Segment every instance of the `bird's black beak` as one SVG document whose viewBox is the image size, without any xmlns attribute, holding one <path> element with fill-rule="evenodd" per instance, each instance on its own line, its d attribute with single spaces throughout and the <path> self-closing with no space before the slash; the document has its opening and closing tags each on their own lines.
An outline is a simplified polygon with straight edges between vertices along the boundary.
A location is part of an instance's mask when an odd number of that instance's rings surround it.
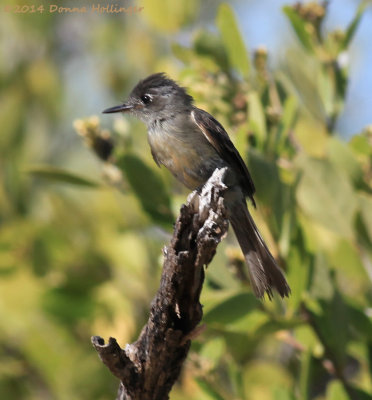
<svg viewBox="0 0 372 400">
<path fill-rule="evenodd" d="M 123 112 L 127 112 L 131 110 L 134 106 L 129 104 L 125 104 L 124 102 L 124 104 L 105 109 L 102 113 L 112 113 Z"/>
</svg>

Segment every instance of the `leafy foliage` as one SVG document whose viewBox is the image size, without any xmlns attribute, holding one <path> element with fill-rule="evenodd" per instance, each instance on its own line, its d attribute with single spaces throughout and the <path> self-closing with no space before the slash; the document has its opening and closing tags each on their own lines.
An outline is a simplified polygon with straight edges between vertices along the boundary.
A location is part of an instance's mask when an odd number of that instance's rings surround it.
<svg viewBox="0 0 372 400">
<path fill-rule="evenodd" d="M 265 239 L 286 272 L 292 291 L 290 299 L 258 302 L 247 285 L 242 257 L 232 238 L 222 245 L 207 273 L 203 296 L 205 331 L 195 341 L 179 387 L 172 392 L 171 399 L 271 399 L 275 400 L 310 399 L 366 399 L 372 396 L 371 366 L 372 324 L 370 312 L 372 249 L 372 133 L 369 127 L 346 142 L 336 134 L 336 123 L 345 103 L 349 79 L 347 67 L 342 63 L 366 7 L 361 5 L 346 31 L 325 33 L 322 25 L 327 12 L 326 6 L 311 2 L 283 8 L 300 47 L 288 50 L 287 64 L 277 72 L 268 68 L 268 53 L 263 47 L 249 54 L 231 7 L 222 3 L 215 19 L 218 30 L 213 33 L 204 29 L 195 33 L 190 47 L 174 43 L 170 55 L 158 44 L 163 32 L 177 32 L 192 21 L 198 10 L 198 2 L 169 2 L 165 13 L 148 0 L 142 16 L 121 21 L 101 16 L 88 43 L 80 37 L 78 41 L 101 68 L 101 78 L 115 99 L 129 91 L 135 79 L 157 69 L 165 70 L 189 88 L 197 103 L 223 123 L 252 172 L 257 189 L 258 211 L 252 210 Z M 81 54 L 68 42 L 70 16 L 43 15 L 36 19 L 9 13 L 2 17 L 21 45 L 17 47 L 1 38 L 1 44 L 7 44 L 8 57 L 0 57 L 0 118 L 3 124 L 0 139 L 0 318 L 1 357 L 0 392 L 5 399 L 31 399 L 112 398 L 118 384 L 99 363 L 88 342 L 91 334 L 121 337 L 122 345 L 136 338 L 148 314 L 148 306 L 158 284 L 161 247 L 167 240 L 162 229 L 169 230 L 185 193 L 169 175 L 153 163 L 147 147 L 144 127 L 134 121 L 116 120 L 110 130 L 103 129 L 97 117 L 75 122 L 74 126 L 88 149 L 83 148 L 81 139 L 72 134 L 71 121 L 84 111 L 60 113 L 67 97 L 74 109 L 76 79 L 61 69 L 67 59 L 82 60 Z M 97 104 L 95 110 L 109 106 Z M 79 103 L 85 94 L 79 91 Z"/>
</svg>

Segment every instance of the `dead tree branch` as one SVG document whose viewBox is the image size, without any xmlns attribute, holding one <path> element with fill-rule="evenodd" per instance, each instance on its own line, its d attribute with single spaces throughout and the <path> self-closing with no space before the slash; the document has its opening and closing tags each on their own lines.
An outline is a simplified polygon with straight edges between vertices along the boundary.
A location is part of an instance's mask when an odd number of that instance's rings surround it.
<svg viewBox="0 0 372 400">
<path fill-rule="evenodd" d="M 204 279 L 204 267 L 210 263 L 216 251 L 217 246 L 227 232 L 228 222 L 223 202 L 223 194 L 226 189 L 224 183 L 225 169 L 216 170 L 200 193 L 196 191 L 190 194 L 186 203 L 181 207 L 180 214 L 176 222 L 173 236 L 170 245 L 164 248 L 164 261 L 160 287 L 151 305 L 150 316 L 137 341 L 121 349 L 114 338 L 110 338 L 107 345 L 100 336 L 92 337 L 92 342 L 102 361 L 121 382 L 116 400 L 165 400 L 179 375 L 183 363 L 190 348 L 191 340 L 198 332 L 198 325 L 202 317 L 202 309 L 199 299 Z"/>
</svg>

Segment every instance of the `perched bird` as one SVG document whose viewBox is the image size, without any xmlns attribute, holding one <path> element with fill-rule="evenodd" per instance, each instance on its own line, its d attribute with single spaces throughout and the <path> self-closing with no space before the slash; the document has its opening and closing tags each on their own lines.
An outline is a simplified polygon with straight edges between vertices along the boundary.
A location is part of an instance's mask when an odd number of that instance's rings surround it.
<svg viewBox="0 0 372 400">
<path fill-rule="evenodd" d="M 192 97 L 174 81 L 162 73 L 156 73 L 140 81 L 131 92 L 127 101 L 123 104 L 104 110 L 103 113 L 127 112 L 147 124 L 149 142 L 154 160 L 159 166 L 163 165 L 170 170 L 173 175 L 187 187 L 193 190 L 203 185 L 217 168 L 227 167 L 226 182 L 228 188 L 223 199 L 228 213 L 228 217 L 244 255 L 248 268 L 251 284 L 255 295 L 260 298 L 266 293 L 270 299 L 275 288 L 282 297 L 289 295 L 290 289 L 283 274 L 272 256 L 248 210 L 245 198 L 248 197 L 255 207 L 254 195 L 255 187 L 246 165 L 221 124 L 208 113 L 194 106 Z"/>
</svg>

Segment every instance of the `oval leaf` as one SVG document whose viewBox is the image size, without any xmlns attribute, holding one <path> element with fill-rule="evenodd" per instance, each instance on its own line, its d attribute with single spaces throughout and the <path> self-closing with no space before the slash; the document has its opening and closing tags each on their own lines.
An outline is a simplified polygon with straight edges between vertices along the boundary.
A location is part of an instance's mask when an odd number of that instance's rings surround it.
<svg viewBox="0 0 372 400">
<path fill-rule="evenodd" d="M 340 51 L 343 51 L 347 49 L 355 34 L 356 30 L 358 27 L 362 16 L 364 12 L 366 7 L 366 3 L 363 2 L 362 1 L 357 10 L 357 12 L 355 16 L 348 27 L 345 33 L 345 36 L 342 42 L 340 47 Z"/>
<path fill-rule="evenodd" d="M 130 153 L 126 153 L 119 158 L 116 165 L 121 169 L 141 204 L 144 210 L 154 221 L 162 223 L 170 224 L 174 222 L 174 217 L 171 211 L 170 202 L 170 198 L 163 182 L 159 175 L 155 173 L 153 169 L 146 165 L 140 158 L 135 155 Z"/>
<path fill-rule="evenodd" d="M 71 172 L 67 171 L 63 169 L 48 165 L 43 166 L 36 166 L 28 168 L 27 172 L 35 176 L 57 182 L 66 183 L 81 186 L 96 188 L 101 185 L 97 182 L 93 181 L 84 177 L 79 176 Z"/>
<path fill-rule="evenodd" d="M 216 24 L 221 34 L 222 40 L 227 53 L 230 64 L 232 67 L 237 69 L 244 78 L 248 78 L 250 67 L 250 63 L 248 54 L 243 40 L 241 36 L 235 16 L 230 6 L 226 4 L 221 4 L 218 10 Z"/>
<path fill-rule="evenodd" d="M 300 42 L 306 50 L 313 51 L 313 47 L 312 40 L 310 33 L 306 29 L 306 23 L 297 13 L 292 6 L 286 6 L 282 9 L 287 16 Z"/>
<path fill-rule="evenodd" d="M 317 221 L 324 226 L 344 237 L 350 238 L 354 235 L 353 224 L 353 219 L 356 208 L 356 199 L 351 184 L 339 170 L 329 162 L 330 161 L 306 157 L 301 157 L 299 163 L 302 170 L 302 176 L 297 189 L 296 195 L 298 203 L 307 215 Z"/>
</svg>

